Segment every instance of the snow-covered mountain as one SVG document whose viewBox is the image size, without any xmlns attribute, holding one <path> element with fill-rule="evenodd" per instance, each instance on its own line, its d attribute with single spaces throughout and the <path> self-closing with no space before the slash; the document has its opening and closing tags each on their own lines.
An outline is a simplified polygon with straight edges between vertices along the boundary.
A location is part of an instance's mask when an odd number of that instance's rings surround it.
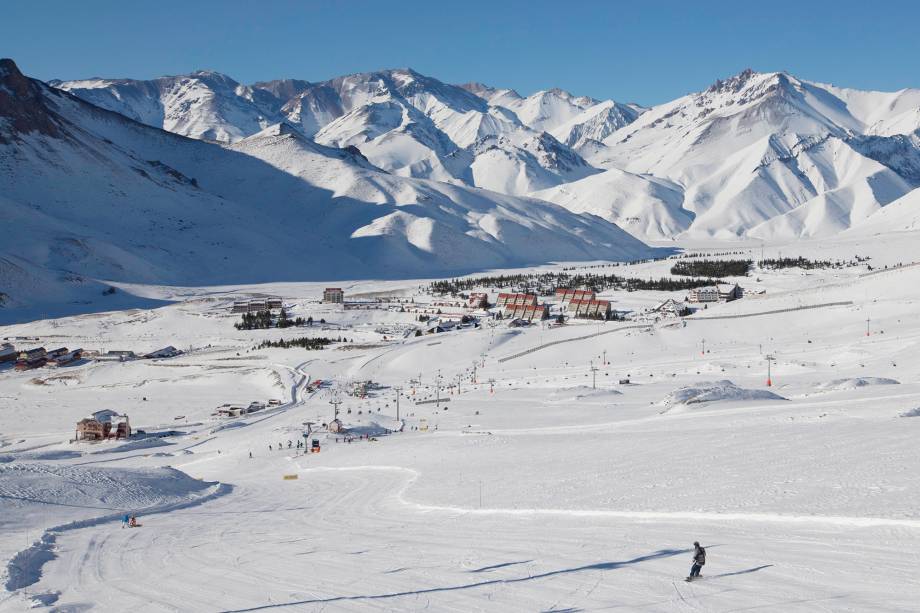
<svg viewBox="0 0 920 613">
<path fill-rule="evenodd" d="M 684 195 L 679 209 L 673 208 L 674 195 L 670 192 L 638 216 L 639 235 L 657 238 L 678 234 L 729 239 L 744 235 L 782 239 L 832 234 L 860 223 L 877 210 L 920 185 L 920 140 L 916 134 L 882 135 L 882 126 L 905 125 L 912 105 L 920 106 L 920 90 L 907 90 L 893 94 L 845 90 L 803 81 L 784 73 L 758 73 L 747 71 L 700 92 L 648 110 L 630 123 L 607 136 L 601 145 L 579 148 L 593 165 L 610 169 L 611 178 L 599 175 L 540 193 L 541 197 L 581 210 L 589 210 L 613 221 L 625 221 L 618 198 L 610 198 L 611 186 L 620 182 L 623 171 L 654 181 L 665 181 Z M 649 188 L 636 192 L 648 196 Z M 632 202 L 631 191 L 623 199 Z"/>
<path fill-rule="evenodd" d="M 454 86 L 405 68 L 350 75 L 319 83 L 288 80 L 243 85 L 210 71 L 146 81 L 69 81 L 55 84 L 85 99 L 148 124 L 193 137 L 234 143 L 284 120 L 315 142 L 333 147 L 355 146 L 375 166 L 397 175 L 479 187 L 511 195 L 529 195 L 614 221 L 641 239 L 700 238 L 735 239 L 746 236 L 782 239 L 828 235 L 857 226 L 878 210 L 920 186 L 920 90 L 908 89 L 890 93 L 854 90 L 802 80 L 783 72 L 759 73 L 748 70 L 700 91 L 652 108 L 574 95 L 556 88 L 524 96 L 513 90 L 472 83 Z"/>
<path fill-rule="evenodd" d="M 318 83 L 293 80 L 262 82 L 247 86 L 214 72 L 197 72 L 190 75 L 143 81 L 94 79 L 52 83 L 98 106 L 112 110 L 147 124 L 187 136 L 233 143 L 278 122 L 287 121 L 304 135 L 331 146 L 355 145 L 377 166 L 395 174 L 481 187 L 519 195 L 582 178 L 596 172 L 570 147 L 549 133 L 599 102 L 557 90 L 541 92 L 525 99 L 510 93 L 491 102 L 467 88 L 450 85 L 407 68 L 350 75 Z M 565 139 L 578 126 L 573 126 L 560 133 Z M 487 170 L 498 164 L 499 172 Z M 619 121 L 631 115 L 627 111 Z"/>
<path fill-rule="evenodd" d="M 334 148 L 316 143 L 288 124 L 276 124 L 227 145 L 191 139 L 142 124 L 22 75 L 11 60 L 0 61 L 0 174 L 4 188 L 0 205 L 3 227 L 17 230 L 0 235 L 0 286 L 7 309 L 101 299 L 102 281 L 201 285 L 290 279 L 401 278 L 434 275 L 558 260 L 643 257 L 650 249 L 612 224 L 538 200 L 509 196 L 462 186 L 398 176 L 376 168 L 356 148 Z"/>
</svg>

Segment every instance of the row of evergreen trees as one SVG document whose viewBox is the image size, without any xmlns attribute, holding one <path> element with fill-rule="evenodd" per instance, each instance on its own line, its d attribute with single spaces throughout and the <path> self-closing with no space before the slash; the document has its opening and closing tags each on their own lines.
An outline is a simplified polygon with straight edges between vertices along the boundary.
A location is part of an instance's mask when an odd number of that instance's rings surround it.
<svg viewBox="0 0 920 613">
<path fill-rule="evenodd" d="M 340 337 L 336 340 L 324 337 L 301 337 L 289 340 L 281 339 L 274 341 L 266 340 L 257 346 L 256 349 L 273 348 L 286 348 L 300 347 L 309 350 L 320 350 L 334 342 L 341 342 L 344 340 Z"/>
<path fill-rule="evenodd" d="M 672 265 L 670 271 L 673 275 L 698 277 L 703 276 L 720 278 L 730 276 L 746 276 L 751 268 L 752 262 L 748 260 L 729 259 L 725 260 L 705 260 L 686 260 L 678 261 Z"/>
<path fill-rule="evenodd" d="M 305 319 L 301 317 L 290 319 L 287 314 L 286 310 L 282 308 L 277 318 L 273 317 L 270 311 L 266 310 L 253 313 L 246 313 L 242 314 L 242 320 L 234 325 L 237 330 L 247 330 L 312 326 L 314 322 L 312 316 Z M 321 318 L 320 323 L 325 325 L 325 320 Z"/>
<path fill-rule="evenodd" d="M 781 258 L 765 259 L 761 261 L 761 268 L 768 269 L 800 268 L 808 269 L 841 268 L 846 265 L 844 262 L 833 262 L 829 260 L 810 260 L 803 257 L 791 258 Z"/>
</svg>

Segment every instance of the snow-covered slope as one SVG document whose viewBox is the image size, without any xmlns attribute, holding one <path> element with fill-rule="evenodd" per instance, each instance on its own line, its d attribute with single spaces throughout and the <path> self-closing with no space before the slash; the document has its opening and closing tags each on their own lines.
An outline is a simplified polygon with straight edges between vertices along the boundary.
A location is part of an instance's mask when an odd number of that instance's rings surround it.
<svg viewBox="0 0 920 613">
<path fill-rule="evenodd" d="M 0 166 L 4 187 L 0 212 L 17 230 L 0 236 L 0 274 L 8 310 L 64 300 L 98 301 L 104 287 L 91 280 L 199 285 L 289 279 L 341 279 L 359 275 L 397 278 L 557 260 L 643 257 L 650 250 L 612 224 L 536 200 L 516 198 L 470 188 L 395 176 L 378 170 L 357 151 L 320 146 L 288 125 L 272 126 L 226 147 L 182 137 L 137 123 L 21 75 L 12 61 L 0 63 Z"/>
<path fill-rule="evenodd" d="M 683 193 L 679 187 L 667 181 L 646 175 L 640 175 L 613 168 L 578 181 L 568 183 L 545 190 L 534 192 L 535 197 L 557 203 L 573 211 L 591 213 L 613 222 L 634 235 L 654 239 L 665 239 L 684 232 L 693 222 L 693 214 L 682 207 Z"/>
</svg>

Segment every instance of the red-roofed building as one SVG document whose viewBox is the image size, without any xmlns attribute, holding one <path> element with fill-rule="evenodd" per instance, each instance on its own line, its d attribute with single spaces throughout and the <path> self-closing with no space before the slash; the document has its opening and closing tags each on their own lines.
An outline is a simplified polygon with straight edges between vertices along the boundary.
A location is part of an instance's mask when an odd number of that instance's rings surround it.
<svg viewBox="0 0 920 613">
<path fill-rule="evenodd" d="M 527 305 L 509 306 L 505 308 L 504 312 L 506 319 L 521 319 L 530 322 L 543 320 L 548 318 L 548 310 L 546 305 L 526 304 Z"/>
<path fill-rule="evenodd" d="M 535 306 L 537 305 L 537 296 L 532 294 L 514 293 L 500 293 L 496 302 L 496 305 L 501 308 L 515 307 L 528 305 Z"/>
<path fill-rule="evenodd" d="M 563 303 L 569 302 L 573 300 L 595 300 L 596 296 L 595 292 L 588 290 L 583 290 L 564 288 L 557 288 L 555 294 L 556 299 Z"/>
<path fill-rule="evenodd" d="M 586 299 L 573 299 L 568 302 L 567 307 L 570 314 L 577 318 L 595 318 L 608 319 L 611 312 L 611 306 L 610 301 L 606 300 Z"/>
</svg>

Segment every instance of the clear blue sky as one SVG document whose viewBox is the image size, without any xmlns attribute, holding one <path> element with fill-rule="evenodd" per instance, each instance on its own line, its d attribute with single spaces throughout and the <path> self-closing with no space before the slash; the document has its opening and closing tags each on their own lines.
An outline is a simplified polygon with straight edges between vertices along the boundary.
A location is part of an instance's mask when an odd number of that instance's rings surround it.
<svg viewBox="0 0 920 613">
<path fill-rule="evenodd" d="M 242 82 L 288 77 L 317 81 L 347 73 L 406 66 L 451 83 L 476 80 L 528 93 L 555 86 L 593 97 L 656 104 L 704 87 L 748 67 L 761 71 L 786 70 L 803 78 L 857 88 L 889 90 L 920 86 L 920 2 L 825 0 L 710 1 L 702 0 L 632 2 L 560 0 L 554 2 L 404 1 L 307 2 L 256 0 L 248 2 L 200 0 L 173 1 L 16 0 L 4 4 L 0 55 L 14 58 L 25 73 L 43 79 L 99 76 L 146 78 L 207 68 L 225 73 Z"/>
</svg>

